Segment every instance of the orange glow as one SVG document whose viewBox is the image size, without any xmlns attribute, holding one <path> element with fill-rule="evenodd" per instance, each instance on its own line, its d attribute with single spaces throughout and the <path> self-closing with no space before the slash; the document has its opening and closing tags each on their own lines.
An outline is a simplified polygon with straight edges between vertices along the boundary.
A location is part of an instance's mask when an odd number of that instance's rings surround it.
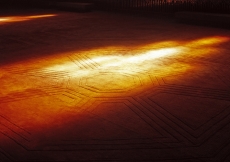
<svg viewBox="0 0 230 162">
<path fill-rule="evenodd" d="M 5 22 L 10 20 L 10 18 L 0 18 L 0 22 Z"/>
<path fill-rule="evenodd" d="M 173 159 L 177 160 L 216 159 L 221 156 L 223 161 L 230 158 L 219 153 L 218 148 L 228 153 L 226 147 L 217 141 L 220 134 L 226 133 L 230 103 L 230 32 L 225 29 L 219 29 L 174 23 L 166 19 L 161 20 L 139 16 L 95 11 L 85 13 L 60 11 L 47 8 L 48 9 L 24 10 L 6 11 L 0 12 L 0 106 L 0 161 L 93 161 L 122 160 L 127 159 L 133 161 Z M 81 4 L 77 7 L 89 8 L 92 4 Z M 217 146 L 217 149 L 208 149 L 209 145 Z M 199 152 L 203 148 L 207 148 L 207 151 Z M 160 155 L 153 156 L 156 151 Z M 186 153 L 190 150 L 194 155 Z M 208 154 L 214 152 L 214 156 Z M 219 133 L 215 132 L 220 129 Z"/>
<path fill-rule="evenodd" d="M 156 43 L 138 47 L 132 49 L 132 54 L 124 54 L 121 52 L 129 50 L 125 47 L 109 47 L 97 49 L 91 51 L 81 52 L 75 54 L 79 56 L 83 55 L 92 54 L 94 55 L 85 60 L 77 59 L 74 63 L 71 61 L 63 62 L 62 64 L 54 65 L 46 67 L 42 70 L 48 70 L 60 72 L 66 71 L 70 76 L 78 77 L 82 77 L 90 75 L 97 72 L 101 70 L 114 70 L 118 71 L 122 69 L 123 72 L 130 73 L 137 73 L 146 71 L 158 68 L 158 60 L 170 57 L 185 57 L 184 54 L 191 51 L 190 56 L 203 56 L 209 54 L 215 50 L 212 46 L 225 42 L 230 39 L 226 37 L 210 37 L 182 43 L 174 41 L 170 41 Z M 91 63 L 96 64 L 97 67 L 87 66 Z M 109 51 L 110 54 L 104 55 L 104 53 Z M 188 69 L 182 68 L 182 71 L 188 70 Z M 74 54 L 69 56 L 74 58 Z M 211 46 L 207 48 L 203 46 Z M 187 68 L 190 66 L 186 65 Z"/>
<path fill-rule="evenodd" d="M 150 67 L 151 69 L 151 61 L 154 61 L 154 59 L 157 59 L 172 55 L 181 52 L 181 50 L 178 46 L 178 48 L 165 48 L 147 51 L 140 54 L 132 55 L 123 55 L 117 51 L 115 52 L 116 54 L 108 56 L 96 56 L 85 61 L 86 62 L 93 62 L 98 65 L 98 68 L 92 69 L 91 67 L 87 67 L 82 70 L 81 67 L 84 62 L 80 61 L 74 64 L 72 63 L 74 62 L 66 62 L 60 65 L 53 65 L 55 66 L 45 68 L 45 70 L 60 71 L 64 71 L 69 73 L 70 74 L 68 75 L 81 77 L 89 75 L 99 70 L 109 70 L 115 68 L 124 69 L 128 74 L 132 68 L 133 70 L 138 68 L 144 70 L 149 70 Z M 97 52 L 100 53 L 100 51 Z"/>
<path fill-rule="evenodd" d="M 121 74 L 133 75 L 137 75 L 156 73 L 161 76 L 168 76 L 182 74 L 195 69 L 199 67 L 194 66 L 192 62 L 188 62 L 189 58 L 204 57 L 208 57 L 215 54 L 218 49 L 214 46 L 229 41 L 229 37 L 221 37 L 218 36 L 214 37 L 209 37 L 185 42 L 173 41 L 158 42 L 141 46 L 129 47 L 115 46 L 100 48 L 87 51 L 70 53 L 52 57 L 46 58 L 47 62 L 40 66 L 37 70 L 39 76 L 33 78 L 37 84 L 25 84 L 26 80 L 22 76 L 20 84 L 24 85 L 14 85 L 3 87 L 5 94 L 11 93 L 15 91 L 30 89 L 35 86 L 39 87 L 44 84 L 69 86 L 70 82 L 67 84 L 61 84 L 62 80 L 68 79 L 70 77 L 77 82 L 81 82 L 81 79 L 84 78 L 94 84 L 107 84 L 107 80 L 112 85 L 113 80 L 110 79 L 114 77 L 116 78 L 123 77 Z M 50 73 L 53 74 L 57 73 L 57 74 L 61 73 L 66 74 L 62 77 L 53 82 L 53 77 L 49 77 Z M 42 62 L 43 58 L 41 58 L 41 61 L 36 60 L 26 63 L 30 67 L 38 64 L 35 62 Z M 120 81 L 119 83 L 113 83 L 114 87 L 109 89 L 119 89 L 119 86 L 123 87 Z M 130 83 L 128 80 L 124 78 L 123 84 L 124 86 Z M 181 59 L 186 61 L 173 62 L 173 59 Z M 103 78 L 99 77 L 100 73 L 109 78 Z M 90 76 L 98 76 L 92 79 L 91 78 L 87 79 Z M 108 73 L 112 73 L 111 77 Z M 42 79 L 38 77 L 42 75 Z M 20 80 L 18 76 L 17 80 Z M 77 84 L 83 84 L 82 82 Z M 96 94 L 100 96 L 100 93 Z"/>
<path fill-rule="evenodd" d="M 200 39 L 192 41 L 186 44 L 189 46 L 202 46 L 213 45 L 221 43 L 228 41 L 229 41 L 229 38 L 227 37 L 215 36 L 217 37 L 212 37 Z"/>
<path fill-rule="evenodd" d="M 46 15 L 41 15 L 25 16 L 16 16 L 4 17 L 0 17 L 0 24 L 7 23 L 17 22 L 26 21 L 33 19 L 43 18 L 57 16 L 54 14 L 44 14 Z"/>
<path fill-rule="evenodd" d="M 123 109 L 128 114 L 135 113 L 137 106 L 146 106 L 143 104 L 131 105 L 136 104 L 135 97 L 141 97 L 146 93 L 151 93 L 160 90 L 162 85 L 178 85 L 179 82 L 186 83 L 195 78 L 185 74 L 195 73 L 204 74 L 198 72 L 203 71 L 208 72 L 203 65 L 195 62 L 197 57 L 211 58 L 219 48 L 217 48 L 219 44 L 229 41 L 229 38 L 217 36 L 187 41 L 165 41 L 136 46 L 109 46 L 83 51 L 71 51 L 54 55 L 45 56 L 35 59 L 28 60 L 0 67 L 0 83 L 1 87 L 0 96 L 0 105 L 1 109 L 0 119 L 0 123 L 12 126 L 7 127 L 0 125 L 0 133 L 5 132 L 10 137 L 14 137 L 22 139 L 9 129 L 12 127 L 20 131 L 19 133 L 28 138 L 28 142 L 24 142 L 29 149 L 39 148 L 43 141 L 62 141 L 69 139 L 95 138 L 102 138 L 104 133 L 106 138 L 112 138 L 115 133 L 107 134 L 102 132 L 98 135 L 88 131 L 92 127 L 97 126 L 98 122 L 94 124 L 93 113 L 103 114 L 103 117 L 119 117 L 123 115 Z M 15 123 L 23 129 L 16 128 L 10 123 Z M 4 139 L 0 139 L 0 144 L 4 143 Z M 119 109 L 122 113 L 116 114 Z M 31 134 L 26 133 L 24 130 L 31 132 Z M 152 135 L 153 131 L 146 133 Z M 100 126 L 104 129 L 104 123 Z M 125 117 L 125 121 L 130 119 Z M 130 126 L 135 122 L 131 122 Z M 191 89 L 193 88 L 188 84 Z M 108 113 L 113 115 L 107 115 Z"/>
</svg>

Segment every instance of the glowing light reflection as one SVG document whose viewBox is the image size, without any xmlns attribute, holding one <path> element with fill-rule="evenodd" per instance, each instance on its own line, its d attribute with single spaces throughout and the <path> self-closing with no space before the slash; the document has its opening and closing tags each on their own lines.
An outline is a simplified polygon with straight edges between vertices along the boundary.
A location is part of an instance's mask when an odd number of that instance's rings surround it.
<svg viewBox="0 0 230 162">
<path fill-rule="evenodd" d="M 9 21 L 11 19 L 9 18 L 0 18 L 0 22 Z"/>
<path fill-rule="evenodd" d="M 189 52 L 194 51 L 190 55 L 194 56 L 199 55 L 204 55 L 214 51 L 209 49 L 214 45 L 228 41 L 230 39 L 227 37 L 222 37 L 218 36 L 216 37 L 209 37 L 181 43 L 176 41 L 170 41 L 160 42 L 143 46 L 138 47 L 129 54 L 123 54 L 122 51 L 127 51 L 127 48 L 123 47 L 115 47 L 110 47 L 92 50 L 81 53 L 79 53 L 79 57 L 81 55 L 93 54 L 95 55 L 86 60 L 78 60 L 73 63 L 72 61 L 66 62 L 60 65 L 54 65 L 50 67 L 46 67 L 45 70 L 60 71 L 64 71 L 73 77 L 82 77 L 86 76 L 91 75 L 99 70 L 107 70 L 107 71 L 116 69 L 117 70 L 122 70 L 127 73 L 135 73 L 135 70 L 139 71 L 147 71 L 153 68 L 157 68 L 157 65 L 154 65 L 154 61 L 156 61 L 162 58 L 166 58 L 170 56 L 176 57 L 181 56 Z M 87 66 L 83 68 L 80 67 L 87 62 L 93 62 L 99 66 L 95 69 Z M 204 46 L 211 46 L 208 48 L 204 48 Z M 182 71 L 186 70 L 186 68 L 183 68 Z M 104 54 L 106 50 L 107 55 Z M 108 55 L 109 50 L 110 55 Z"/>
<path fill-rule="evenodd" d="M 33 19 L 43 18 L 56 16 L 56 14 L 44 14 L 46 15 L 41 15 L 25 16 L 16 16 L 4 17 L 0 17 L 0 24 L 5 23 L 10 23 L 14 22 L 27 21 Z"/>
<path fill-rule="evenodd" d="M 227 37 L 215 36 L 217 37 L 212 37 L 200 39 L 192 41 L 191 41 L 188 43 L 186 44 L 189 46 L 199 46 L 212 45 L 217 44 L 228 41 L 230 39 Z"/>
<path fill-rule="evenodd" d="M 64 71 L 69 73 L 72 77 L 74 76 L 81 77 L 93 74 L 94 73 L 98 70 L 104 69 L 109 70 L 112 68 L 122 68 L 122 69 L 127 71 L 128 73 L 130 69 L 132 69 L 139 68 L 143 70 L 148 70 L 153 66 L 151 61 L 155 59 L 164 57 L 172 55 L 178 53 L 180 53 L 182 49 L 178 47 L 174 47 L 176 48 L 164 48 L 155 50 L 151 50 L 144 53 L 132 56 L 128 55 L 124 55 L 98 56 L 90 59 L 91 62 L 94 62 L 100 65 L 99 69 L 94 69 L 96 70 L 90 68 L 88 69 L 81 69 L 82 62 L 77 63 L 73 64 L 73 62 L 67 62 L 61 65 L 52 66 L 52 67 L 45 68 L 45 70 L 58 71 Z"/>
<path fill-rule="evenodd" d="M 32 126 L 28 122 L 26 115 L 17 115 L 21 113 L 29 112 L 28 118 L 30 119 L 32 110 L 31 107 L 38 110 L 35 111 L 40 115 L 33 116 L 34 119 L 29 121 L 31 121 L 52 126 L 53 121 L 57 121 L 61 122 L 66 121 L 71 118 L 72 111 L 80 112 L 85 111 L 84 105 L 78 105 L 78 97 L 75 96 L 75 92 L 83 95 L 95 97 L 105 95 L 101 93 L 97 93 L 95 94 L 88 90 L 80 87 L 80 85 L 89 86 L 88 83 L 92 83 L 95 85 L 89 85 L 92 87 L 99 84 L 103 92 L 104 84 L 106 90 L 128 88 L 131 83 L 132 87 L 140 86 L 133 91 L 143 91 L 154 85 L 152 78 L 148 74 L 153 74 L 160 77 L 170 76 L 174 75 L 175 82 L 183 78 L 185 73 L 200 68 L 197 64 L 193 64 L 192 60 L 187 60 L 187 58 L 193 56 L 198 57 L 202 56 L 210 58 L 210 55 L 213 54 L 213 49 L 215 45 L 229 41 L 230 39 L 226 37 L 210 37 L 201 39 L 184 42 L 174 41 L 168 41 L 149 44 L 142 46 L 125 47 L 117 46 L 102 48 L 81 52 L 75 53 L 72 55 L 68 53 L 69 58 L 66 54 L 56 55 L 24 63 L 26 64 L 14 65 L 17 67 L 23 66 L 23 69 L 27 67 L 34 66 L 38 69 L 38 75 L 34 72 L 26 77 L 23 74 L 21 77 L 17 76 L 10 81 L 6 75 L 6 80 L 2 77 L 0 81 L 1 85 L 7 85 L 2 87 L 2 96 L 9 95 L 7 94 L 14 96 L 19 90 L 27 96 L 27 90 L 33 90 L 40 87 L 45 90 L 44 85 L 48 87 L 49 82 L 65 87 L 69 88 L 68 90 L 74 89 L 73 93 L 74 97 L 63 94 L 56 93 L 52 94 L 52 87 L 50 93 L 54 96 L 55 100 L 47 98 L 39 99 L 33 98 L 30 100 L 20 100 L 19 105 L 23 109 L 14 109 L 13 112 L 18 110 L 16 117 L 20 116 L 19 122 L 22 116 L 26 118 L 25 123 L 26 126 Z M 106 93 L 108 98 L 114 95 L 123 95 L 120 93 Z M 70 105 L 62 111 L 63 103 Z M 92 62 L 96 67 L 89 66 Z M 59 117 L 64 114 L 63 120 Z M 108 73 L 111 73 L 108 75 L 100 75 Z M 183 61 L 178 60 L 179 56 Z M 49 88 L 47 88 L 47 93 L 49 93 Z M 73 110 L 72 106 L 76 106 Z M 63 113 L 67 111 L 67 115 Z M 33 129 L 38 128 L 33 126 Z M 80 110 L 76 108 L 81 107 Z M 72 57 L 74 59 L 68 59 Z M 59 120 L 53 120 L 57 118 Z"/>
</svg>

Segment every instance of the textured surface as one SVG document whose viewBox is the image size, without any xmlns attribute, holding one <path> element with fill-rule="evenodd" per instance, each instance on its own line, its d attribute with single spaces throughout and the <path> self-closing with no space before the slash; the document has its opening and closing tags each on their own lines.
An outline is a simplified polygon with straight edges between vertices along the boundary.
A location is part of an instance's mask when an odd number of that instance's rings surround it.
<svg viewBox="0 0 230 162">
<path fill-rule="evenodd" d="M 230 143 L 230 31 L 228 30 L 178 24 L 172 20 L 137 17 L 129 15 L 118 15 L 109 13 L 93 12 L 84 14 L 52 11 L 39 11 L 27 13 L 17 13 L 9 15 L 2 15 L 0 19 L 0 114 L 0 161 L 143 161 L 191 161 L 195 162 L 210 161 L 230 161 Z"/>
</svg>

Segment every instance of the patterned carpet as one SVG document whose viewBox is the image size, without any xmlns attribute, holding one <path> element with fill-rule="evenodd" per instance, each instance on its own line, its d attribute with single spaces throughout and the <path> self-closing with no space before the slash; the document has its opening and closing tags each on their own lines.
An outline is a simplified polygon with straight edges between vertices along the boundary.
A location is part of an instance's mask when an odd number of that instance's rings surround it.
<svg viewBox="0 0 230 162">
<path fill-rule="evenodd" d="M 154 18 L 101 12 L 79 13 L 42 10 L 30 12 L 17 12 L 10 14 L 2 14 L 0 18 L 0 156 L 0 162 L 17 161 L 137 161 L 197 162 L 212 161 L 230 162 L 230 30 L 180 24 L 169 18 Z"/>
</svg>

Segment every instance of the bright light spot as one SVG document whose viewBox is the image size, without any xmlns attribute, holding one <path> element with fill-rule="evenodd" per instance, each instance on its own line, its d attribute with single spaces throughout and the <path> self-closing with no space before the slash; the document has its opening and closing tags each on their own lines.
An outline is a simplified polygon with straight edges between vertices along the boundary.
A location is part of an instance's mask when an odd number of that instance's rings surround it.
<svg viewBox="0 0 230 162">
<path fill-rule="evenodd" d="M 78 70 L 76 69 L 80 69 L 76 66 L 77 65 L 72 63 L 74 62 L 65 62 L 64 64 L 52 66 L 52 67 L 46 69 L 48 70 L 63 71 L 69 71 L 74 69 Z"/>
<path fill-rule="evenodd" d="M 228 37 L 215 36 L 217 37 L 212 37 L 200 39 L 198 40 L 192 41 L 186 44 L 189 46 L 197 46 L 212 45 L 222 43 L 230 40 L 229 39 Z"/>
<path fill-rule="evenodd" d="M 0 18 L 0 22 L 9 21 L 11 19 L 9 18 Z"/>
<path fill-rule="evenodd" d="M 184 54 L 188 52 L 190 53 L 190 56 L 197 56 L 202 54 L 204 55 L 208 54 L 214 50 L 211 50 L 213 45 L 225 42 L 230 39 L 227 37 L 215 36 L 217 37 L 209 37 L 191 41 L 181 43 L 174 41 L 168 41 L 160 42 L 143 46 L 135 47 L 137 48 L 131 47 L 117 47 L 110 46 L 112 47 L 101 48 L 93 50 L 82 52 L 75 55 L 84 55 L 91 54 L 95 55 L 90 57 L 90 56 L 85 59 L 81 59 L 77 60 L 73 63 L 72 61 L 66 62 L 60 65 L 56 65 L 49 67 L 45 68 L 45 70 L 59 71 L 63 71 L 67 72 L 70 76 L 83 77 L 89 75 L 91 75 L 99 70 L 108 70 L 106 71 L 117 69 L 121 69 L 128 73 L 133 70 L 143 71 L 147 71 L 154 67 L 155 67 L 154 62 L 155 62 L 162 58 L 166 58 L 170 56 L 177 57 L 184 57 Z M 98 65 L 95 69 L 87 65 L 88 64 L 92 63 L 92 62 Z M 128 50 L 131 54 L 126 54 Z M 202 46 L 211 46 L 208 48 Z"/>
<path fill-rule="evenodd" d="M 39 15 L 27 16 L 18 16 L 4 17 L 0 17 L 0 24 L 3 23 L 17 22 L 30 20 L 33 19 L 42 18 L 56 16 L 55 14 L 47 14 L 43 15 Z"/>
<path fill-rule="evenodd" d="M 142 62 L 147 60 L 151 60 L 164 57 L 180 52 L 180 49 L 178 48 L 162 48 L 164 49 L 152 50 L 148 51 L 145 53 L 141 55 L 134 56 L 127 58 L 127 62 L 137 63 Z"/>
<path fill-rule="evenodd" d="M 93 69 L 89 67 L 82 68 L 82 64 L 84 64 L 89 61 L 89 60 L 82 61 L 80 60 L 79 59 L 77 63 L 69 62 L 65 62 L 65 63 L 61 65 L 57 65 L 50 67 L 49 67 L 44 70 L 60 71 L 64 71 L 66 72 L 73 77 L 82 77 L 86 76 L 91 75 L 99 70 L 103 69 L 108 71 L 114 69 L 112 68 L 122 69 L 124 73 L 125 72 L 130 73 L 128 72 L 132 69 L 136 69 L 138 68 L 143 70 L 144 71 L 148 70 L 153 66 L 152 63 L 155 59 L 162 58 L 167 56 L 174 55 L 179 53 L 183 50 L 182 49 L 178 47 L 174 48 L 168 48 L 156 49 L 147 51 L 140 54 L 132 55 L 122 55 L 122 53 L 115 52 L 116 54 L 117 55 L 103 56 L 98 56 L 91 58 L 90 58 L 90 62 L 95 62 L 98 66 L 98 68 Z"/>
<path fill-rule="evenodd" d="M 162 48 L 164 49 L 151 50 L 141 54 L 137 54 L 133 56 L 128 55 L 108 56 L 104 56 L 93 58 L 92 57 L 92 61 L 100 60 L 102 61 L 103 59 L 103 62 L 96 62 L 99 63 L 101 66 L 101 68 L 115 67 L 124 68 L 128 65 L 130 70 L 130 66 L 134 66 L 133 68 L 138 65 L 144 64 L 142 63 L 145 62 L 145 65 L 142 66 L 146 66 L 147 62 L 146 64 L 147 61 L 151 61 L 155 59 L 164 57 L 175 54 L 180 52 L 181 49 L 177 48 Z M 145 70 L 147 70 L 146 68 Z"/>
<path fill-rule="evenodd" d="M 41 15 L 27 16 L 26 18 L 32 19 L 39 18 L 52 17 L 56 15 L 52 14 L 47 14 L 45 15 Z"/>
</svg>

